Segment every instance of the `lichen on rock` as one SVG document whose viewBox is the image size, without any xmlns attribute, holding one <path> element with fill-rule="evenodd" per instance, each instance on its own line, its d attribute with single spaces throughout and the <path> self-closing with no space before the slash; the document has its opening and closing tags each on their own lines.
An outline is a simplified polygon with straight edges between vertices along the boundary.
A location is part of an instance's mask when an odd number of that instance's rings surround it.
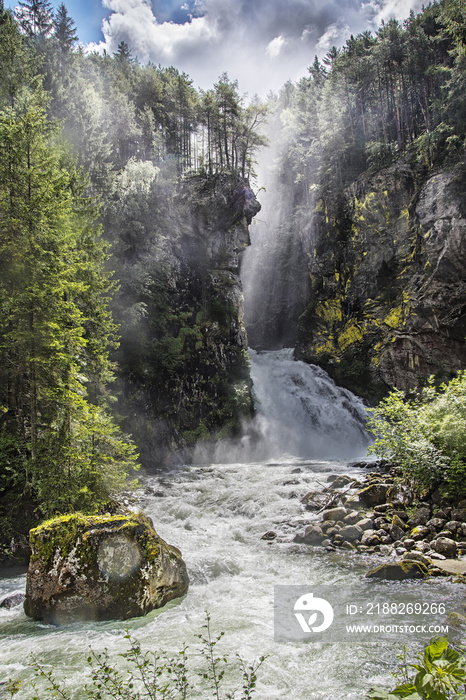
<svg viewBox="0 0 466 700">
<path fill-rule="evenodd" d="M 77 513 L 49 520 L 29 532 L 32 552 L 27 578 L 25 613 L 32 618 L 54 624 L 80 620 L 126 619 L 143 615 L 186 593 L 189 581 L 185 564 L 178 549 L 168 544 L 158 536 L 149 517 L 140 514 L 88 516 Z"/>
</svg>

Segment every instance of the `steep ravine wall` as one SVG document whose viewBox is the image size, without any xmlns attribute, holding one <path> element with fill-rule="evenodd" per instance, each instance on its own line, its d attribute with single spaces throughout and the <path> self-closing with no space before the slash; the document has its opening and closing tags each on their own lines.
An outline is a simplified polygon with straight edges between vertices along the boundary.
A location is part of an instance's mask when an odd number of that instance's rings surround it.
<svg viewBox="0 0 466 700">
<path fill-rule="evenodd" d="M 162 240 L 157 240 L 157 248 L 145 264 L 143 274 L 147 276 L 146 291 L 138 300 L 144 304 L 144 312 L 136 329 L 122 327 L 122 354 L 140 367 L 124 366 L 120 380 L 121 392 L 120 403 L 126 415 L 125 424 L 141 451 L 141 463 L 150 470 L 175 462 L 189 461 L 196 444 L 210 438 L 232 434 L 238 429 L 242 418 L 252 412 L 251 386 L 247 353 L 247 338 L 243 320 L 243 294 L 238 272 L 241 251 L 250 244 L 249 225 L 260 207 L 247 182 L 234 175 L 186 178 L 159 210 L 164 218 Z"/>
<path fill-rule="evenodd" d="M 372 400 L 379 398 L 389 386 L 407 390 L 420 385 L 432 374 L 439 380 L 447 380 L 459 369 L 466 367 L 466 212 L 464 208 L 465 176 L 455 169 L 443 170 L 419 181 L 407 163 L 399 162 L 375 175 L 361 178 L 345 191 L 343 200 L 336 206 L 321 196 L 314 211 L 310 266 L 311 288 L 309 305 L 301 318 L 296 355 L 301 359 L 319 364 L 328 370 L 336 380 Z"/>
</svg>

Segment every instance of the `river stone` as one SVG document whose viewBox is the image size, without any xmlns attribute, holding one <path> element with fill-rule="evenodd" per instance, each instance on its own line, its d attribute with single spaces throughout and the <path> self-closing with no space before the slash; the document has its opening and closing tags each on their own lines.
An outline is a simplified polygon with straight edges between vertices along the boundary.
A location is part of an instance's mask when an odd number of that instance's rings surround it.
<svg viewBox="0 0 466 700">
<path fill-rule="evenodd" d="M 405 533 L 403 529 L 396 524 L 392 524 L 389 531 L 391 537 L 393 541 L 397 541 L 402 539 L 404 537 Z"/>
<path fill-rule="evenodd" d="M 353 482 L 352 478 L 346 475 L 341 475 L 336 478 L 337 479 L 332 480 L 332 482 L 329 488 L 332 490 L 344 488 Z"/>
<path fill-rule="evenodd" d="M 323 521 L 331 520 L 336 521 L 343 520 L 346 515 L 348 514 L 348 510 L 344 507 L 336 507 L 323 511 Z"/>
<path fill-rule="evenodd" d="M 378 578 L 386 580 L 397 581 L 411 579 L 425 578 L 428 574 L 426 566 L 419 561 L 403 560 L 405 561 L 383 564 L 370 571 L 366 575 L 367 578 Z"/>
<path fill-rule="evenodd" d="M 431 546 L 434 551 L 444 556 L 448 559 L 456 557 L 457 551 L 457 546 L 455 541 L 449 538 L 445 537 L 439 537 L 431 542 Z"/>
<path fill-rule="evenodd" d="M 371 507 L 385 504 L 387 492 L 390 486 L 389 484 L 381 483 L 376 483 L 368 486 L 359 492 L 359 500 L 365 505 Z"/>
<path fill-rule="evenodd" d="M 352 510 L 344 517 L 343 522 L 348 525 L 355 525 L 361 519 L 361 515 L 358 511 L 354 510 Z"/>
<path fill-rule="evenodd" d="M 143 615 L 185 594 L 189 583 L 186 567 L 179 550 L 163 541 L 157 534 L 150 519 L 143 515 L 105 516 L 85 516 L 79 513 L 53 519 L 30 531 L 32 553 L 27 576 L 25 613 L 32 618 L 54 624 L 83 620 L 126 619 Z"/>
<path fill-rule="evenodd" d="M 431 566 L 431 560 L 419 552 L 412 551 L 410 552 L 406 552 L 403 556 L 403 560 L 419 561 L 427 567 Z"/>
<path fill-rule="evenodd" d="M 454 533 L 459 529 L 461 530 L 462 523 L 459 521 L 453 520 L 446 523 L 445 528 L 449 531 L 453 533 Z"/>
<path fill-rule="evenodd" d="M 363 532 L 361 539 L 361 544 L 369 546 L 374 546 L 380 543 L 380 538 L 378 534 L 375 530 L 367 530 Z"/>
<path fill-rule="evenodd" d="M 349 542 L 354 542 L 360 539 L 362 535 L 362 530 L 358 526 L 354 525 L 348 525 L 340 529 L 339 533 L 343 538 L 345 540 Z"/>
<path fill-rule="evenodd" d="M 11 609 L 20 605 L 24 603 L 25 597 L 24 593 L 15 593 L 3 599 L 0 603 L 0 608 L 7 609 Z"/>
<path fill-rule="evenodd" d="M 362 531 L 371 530 L 375 529 L 374 528 L 374 522 L 372 519 L 368 518 L 364 518 L 359 520 L 358 520 L 356 524 Z"/>
<path fill-rule="evenodd" d="M 295 542 L 311 545 L 319 545 L 324 540 L 326 536 L 320 527 L 316 525 L 308 525 L 301 533 L 297 533 L 294 538 Z"/>
</svg>

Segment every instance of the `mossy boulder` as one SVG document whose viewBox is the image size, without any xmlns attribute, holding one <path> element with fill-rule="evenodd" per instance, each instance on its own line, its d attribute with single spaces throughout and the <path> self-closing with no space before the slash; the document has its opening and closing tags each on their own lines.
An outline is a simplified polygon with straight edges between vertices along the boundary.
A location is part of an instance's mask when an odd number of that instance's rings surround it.
<svg viewBox="0 0 466 700">
<path fill-rule="evenodd" d="M 29 566 L 24 607 L 26 614 L 32 618 L 54 624 L 83 620 L 126 619 L 144 615 L 187 593 L 189 581 L 185 564 L 178 549 L 168 544 L 158 536 L 150 518 L 140 514 L 88 516 L 79 513 L 55 518 L 30 531 L 32 554 Z"/>
<path fill-rule="evenodd" d="M 427 567 L 419 561 L 405 560 L 403 561 L 383 564 L 370 571 L 366 575 L 367 578 L 376 578 L 385 580 L 396 581 L 424 578 L 428 575 Z"/>
</svg>

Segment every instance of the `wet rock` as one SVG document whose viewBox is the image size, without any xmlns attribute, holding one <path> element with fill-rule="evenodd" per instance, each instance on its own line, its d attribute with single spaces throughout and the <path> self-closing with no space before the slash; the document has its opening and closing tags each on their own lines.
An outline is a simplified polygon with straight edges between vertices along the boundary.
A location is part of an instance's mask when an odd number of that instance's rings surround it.
<svg viewBox="0 0 466 700">
<path fill-rule="evenodd" d="M 15 593 L 3 599 L 0 603 L 0 608 L 7 609 L 11 609 L 20 605 L 24 603 L 25 599 L 25 593 Z"/>
<path fill-rule="evenodd" d="M 449 574 L 463 575 L 466 574 L 466 561 L 459 561 L 455 559 L 445 559 L 437 562 L 436 566 Z"/>
<path fill-rule="evenodd" d="M 457 546 L 455 541 L 449 538 L 445 537 L 439 537 L 433 541 L 432 540 L 431 546 L 434 551 L 448 558 L 455 558 L 457 554 Z"/>
<path fill-rule="evenodd" d="M 356 548 L 354 544 L 347 540 L 346 540 L 341 543 L 341 547 L 342 549 L 351 550 L 356 550 Z"/>
<path fill-rule="evenodd" d="M 354 542 L 361 539 L 362 533 L 362 529 L 355 525 L 349 525 L 342 527 L 339 532 L 340 536 L 345 540 L 350 542 Z"/>
<path fill-rule="evenodd" d="M 323 512 L 323 521 L 331 520 L 336 521 L 343 520 L 346 515 L 348 514 L 348 510 L 344 507 L 337 507 L 328 509 Z"/>
<path fill-rule="evenodd" d="M 178 549 L 165 543 L 156 533 L 151 520 L 143 515 L 103 516 L 87 516 L 73 514 L 48 521 L 30 532 L 32 554 L 27 577 L 25 611 L 28 616 L 54 624 L 83 620 L 126 619 L 143 615 L 186 593 L 189 582 L 185 564 Z"/>
<path fill-rule="evenodd" d="M 277 533 L 273 531 L 269 531 L 262 535 L 261 540 L 271 541 L 272 540 L 276 539 L 277 535 Z"/>
<path fill-rule="evenodd" d="M 385 504 L 387 492 L 390 486 L 388 483 L 374 483 L 361 490 L 359 493 L 359 500 L 364 504 L 369 507 Z"/>
<path fill-rule="evenodd" d="M 340 475 L 334 480 L 332 482 L 330 487 L 332 490 L 339 489 L 346 487 L 353 482 L 352 478 L 346 475 Z"/>
<path fill-rule="evenodd" d="M 311 545 L 320 545 L 325 538 L 325 536 L 322 530 L 319 526 L 315 525 L 310 525 L 305 528 L 303 532 L 296 534 L 293 541 L 300 543 Z"/>
<path fill-rule="evenodd" d="M 366 575 L 367 578 L 377 578 L 385 580 L 396 581 L 425 578 L 428 574 L 426 566 L 420 562 L 416 561 L 402 561 L 399 562 L 383 564 L 370 571 Z"/>
</svg>

